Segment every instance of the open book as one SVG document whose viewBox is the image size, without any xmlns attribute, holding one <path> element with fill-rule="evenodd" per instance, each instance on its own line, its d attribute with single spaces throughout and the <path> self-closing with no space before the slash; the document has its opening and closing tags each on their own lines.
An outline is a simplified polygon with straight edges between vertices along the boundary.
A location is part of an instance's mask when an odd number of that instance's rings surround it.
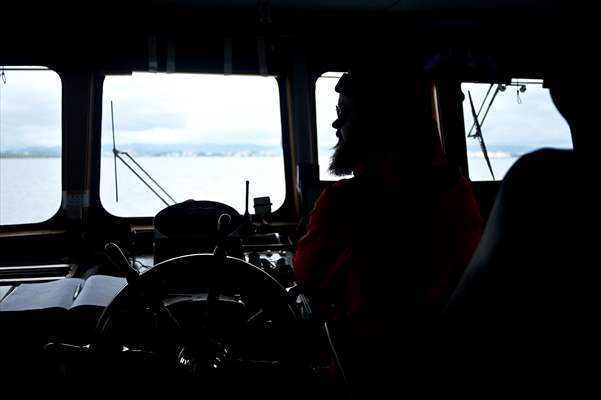
<svg viewBox="0 0 601 400">
<path fill-rule="evenodd" d="M 105 308 L 126 284 L 126 278 L 104 275 L 93 275 L 86 279 L 74 278 L 66 278 L 54 281 L 41 283 L 22 284 L 17 287 L 0 302 L 0 325 L 6 327 L 11 326 L 13 331 L 31 335 L 33 330 L 41 330 L 40 334 L 49 335 L 55 337 L 70 337 L 81 336 L 77 339 L 85 340 L 93 330 L 98 319 Z"/>
</svg>

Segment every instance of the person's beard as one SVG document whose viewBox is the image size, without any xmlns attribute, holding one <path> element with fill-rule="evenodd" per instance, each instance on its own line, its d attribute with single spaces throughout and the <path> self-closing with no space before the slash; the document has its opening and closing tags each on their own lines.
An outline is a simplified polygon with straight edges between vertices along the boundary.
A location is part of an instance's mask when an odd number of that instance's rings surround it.
<svg viewBox="0 0 601 400">
<path fill-rule="evenodd" d="M 357 162 L 357 150 L 353 142 L 343 142 L 339 140 L 337 144 L 334 147 L 334 152 L 330 160 L 329 171 L 336 176 L 343 176 L 352 174 Z"/>
</svg>

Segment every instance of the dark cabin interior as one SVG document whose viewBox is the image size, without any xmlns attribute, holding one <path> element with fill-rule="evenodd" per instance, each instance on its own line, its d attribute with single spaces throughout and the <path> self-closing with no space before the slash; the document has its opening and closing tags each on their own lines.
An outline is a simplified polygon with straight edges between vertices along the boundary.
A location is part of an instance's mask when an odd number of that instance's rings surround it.
<svg viewBox="0 0 601 400">
<path fill-rule="evenodd" d="M 319 179 L 316 80 L 327 71 L 346 71 L 358 58 L 376 65 L 392 58 L 401 64 L 443 59 L 431 78 L 436 90 L 436 117 L 448 162 L 470 175 L 462 82 L 512 85 L 512 78 L 543 80 L 543 88 L 558 64 L 572 65 L 569 71 L 592 83 L 597 73 L 591 66 L 597 28 L 589 11 L 563 1 L 392 1 L 296 1 L 133 0 L 72 3 L 65 1 L 40 4 L 29 1 L 5 3 L 0 11 L 5 18 L 19 21 L 18 28 L 5 29 L 0 48 L 0 67 L 40 65 L 55 71 L 61 79 L 61 208 L 43 223 L 0 224 L 0 285 L 12 289 L 29 282 L 50 282 L 65 277 L 86 279 L 97 274 L 127 278 L 128 286 L 102 314 L 82 315 L 82 326 L 74 329 L 64 316 L 38 310 L 26 313 L 0 312 L 0 377 L 25 391 L 50 390 L 100 381 L 107 388 L 147 381 L 146 389 L 166 383 L 175 393 L 196 387 L 201 376 L 206 392 L 224 396 L 349 397 L 344 378 L 330 370 L 332 342 L 319 322 L 305 316 L 294 289 L 289 262 L 302 224 L 322 189 L 332 182 Z M 410 387 L 438 395 L 512 393 L 525 384 L 528 393 L 551 393 L 560 388 L 575 393 L 594 389 L 599 349 L 595 318 L 599 301 L 594 228 L 599 219 L 595 184 L 594 139 L 587 132 L 597 128 L 590 123 L 579 129 L 583 145 L 575 150 L 541 150 L 519 160 L 504 179 L 471 181 L 483 221 L 484 237 L 442 316 L 398 342 L 385 369 L 389 388 L 407 395 Z M 277 275 L 248 269 L 237 261 L 229 262 L 226 272 L 215 272 L 226 248 L 220 235 L 201 242 L 206 226 L 214 227 L 226 205 L 203 198 L 195 217 L 172 210 L 161 221 L 165 234 L 157 239 L 155 216 L 120 217 L 106 210 L 101 200 L 103 85 L 108 76 L 125 76 L 136 72 L 274 76 L 278 85 L 285 195 L 282 205 L 270 214 L 268 223 L 244 224 L 242 213 L 227 211 L 238 219 L 245 239 L 227 247 L 227 254 L 247 258 L 280 252 L 284 261 Z M 231 340 L 241 362 L 215 372 L 197 360 L 220 359 L 223 348 L 195 339 L 177 355 L 183 362 L 176 368 L 146 349 L 156 345 L 148 334 L 154 321 L 165 320 L 160 345 L 175 341 L 173 331 L 181 323 L 191 327 L 189 336 L 201 330 L 196 314 L 219 321 L 216 334 Z M 407 153 L 406 164 L 416 168 L 409 185 L 415 216 L 428 215 L 426 193 L 428 152 L 425 138 L 407 133 L 406 146 L 422 150 Z M 419 255 L 397 253 L 394 248 L 377 248 L 373 251 L 390 254 L 391 264 L 383 273 L 393 282 L 403 278 L 396 265 L 423 263 L 433 249 L 419 242 Z M 203 291 L 207 294 L 190 302 L 175 300 L 166 315 L 150 310 L 160 281 L 176 292 Z M 114 334 L 138 345 L 140 351 L 115 356 Z M 244 307 L 258 312 L 260 322 L 245 325 L 239 294 L 249 297 Z M 130 259 L 154 255 L 155 267 L 142 271 L 131 266 Z M 219 291 L 226 300 L 213 298 L 212 273 L 229 277 Z M 409 233 L 428 234 L 417 216 Z M 194 242 L 168 240 L 170 235 L 194 236 Z M 168 261 L 172 256 L 212 252 L 216 245 L 219 251 Z M 91 341 L 96 352 L 92 359 L 87 352 Z M 579 100 L 592 94 L 581 88 Z M 592 117 L 594 100 L 585 106 Z M 137 310 L 129 321 L 127 309 Z"/>
</svg>

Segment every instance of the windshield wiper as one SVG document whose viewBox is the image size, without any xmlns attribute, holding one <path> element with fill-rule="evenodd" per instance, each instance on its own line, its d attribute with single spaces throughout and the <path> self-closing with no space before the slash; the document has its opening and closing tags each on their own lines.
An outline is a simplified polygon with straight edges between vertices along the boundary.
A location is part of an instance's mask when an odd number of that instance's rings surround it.
<svg viewBox="0 0 601 400">
<path fill-rule="evenodd" d="M 475 109 L 470 91 L 468 91 L 468 95 L 470 103 L 471 110 L 474 121 L 474 125 L 476 129 L 476 133 L 472 136 L 478 139 L 479 143 L 493 180 L 495 180 L 494 173 L 490 161 L 487 150 L 482 133 L 481 129 L 481 125 L 478 119 Z M 499 86 L 496 90 L 484 116 L 483 121 L 486 116 L 495 97 L 499 90 Z"/>
<path fill-rule="evenodd" d="M 157 191 L 153 189 L 149 183 L 139 174 L 135 171 L 121 155 L 122 154 L 126 156 L 149 178 L 174 204 L 177 203 L 155 179 L 138 163 L 135 160 L 129 153 L 116 149 L 115 142 L 113 107 L 113 103 L 111 100 L 111 116 L 113 139 L 113 149 L 115 173 L 115 186 L 116 202 L 118 202 L 118 194 L 117 171 L 117 164 L 116 160 L 118 159 L 135 174 L 135 176 L 151 190 L 166 206 L 170 205 Z"/>
<path fill-rule="evenodd" d="M 496 89 L 488 105 L 484 115 L 480 123 L 480 127 L 481 129 L 492 105 L 498 93 L 505 90 L 505 85 L 498 84 Z M 477 115 L 479 119 L 479 117 L 483 107 L 494 84 L 491 84 L 487 92 L 478 112 Z M 477 134 L 471 134 L 476 126 L 476 121 L 474 121 L 467 136 L 469 138 L 475 138 Z"/>
</svg>

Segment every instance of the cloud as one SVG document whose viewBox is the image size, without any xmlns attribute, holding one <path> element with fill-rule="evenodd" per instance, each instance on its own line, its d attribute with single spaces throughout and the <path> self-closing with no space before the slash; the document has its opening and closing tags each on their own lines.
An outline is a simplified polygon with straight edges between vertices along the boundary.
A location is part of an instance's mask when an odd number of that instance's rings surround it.
<svg viewBox="0 0 601 400">
<path fill-rule="evenodd" d="M 47 70 L 39 71 L 20 71 L 6 70 L 6 83 L 0 82 L 0 150 L 9 150 L 21 147 L 34 146 L 58 146 L 61 142 L 61 92 L 62 84 L 59 77 L 55 72 Z"/>
<path fill-rule="evenodd" d="M 554 106 L 547 89 L 542 88 L 541 84 L 529 84 L 525 93 L 519 93 L 520 105 L 516 86 L 508 86 L 506 90 L 498 93 L 482 126 L 483 135 L 487 145 L 525 145 L 534 148 L 549 146 L 571 147 L 571 137 L 569 127 L 565 121 Z M 477 113 L 482 103 L 489 86 L 488 84 L 463 84 L 462 88 L 465 98 L 463 105 L 465 128 L 467 133 L 473 124 L 472 113 L 468 97 L 468 89 L 471 93 Z M 482 120 L 493 92 L 494 87 L 478 119 Z M 472 139 L 468 139 L 468 144 L 478 144 L 475 140 L 470 143 Z"/>
<path fill-rule="evenodd" d="M 137 143 L 210 143 L 225 144 L 248 143 L 279 146 L 281 142 L 281 124 L 279 90 L 275 79 L 266 77 L 178 74 L 135 73 L 131 75 L 108 76 L 105 80 L 103 91 L 102 143 L 112 143 L 110 101 L 114 101 L 115 130 L 118 144 Z M 61 82 L 57 74 L 51 71 L 6 71 L 7 84 L 0 83 L 0 150 L 4 151 L 28 146 L 59 146 L 61 142 Z M 528 85 L 527 91 L 519 94 L 523 104 L 517 104 L 516 86 L 510 86 L 498 95 L 482 127 L 488 145 L 524 144 L 533 146 L 550 145 L 571 145 L 568 126 L 553 105 L 547 91 L 539 85 Z M 338 81 L 336 77 L 318 79 L 316 86 L 316 118 L 319 148 L 332 148 L 337 140 L 331 124 L 336 117 L 335 108 L 338 95 L 333 89 Z M 470 89 L 477 109 L 481 105 L 488 84 L 464 84 L 463 88 L 465 95 Z M 473 124 L 467 96 L 463 104 L 466 130 Z"/>
<path fill-rule="evenodd" d="M 118 134 L 118 142 L 123 143 L 145 142 L 150 143 L 173 143 L 179 141 L 189 143 L 241 143 L 279 144 L 281 140 L 281 123 L 278 86 L 274 78 L 208 75 L 140 73 L 129 76 L 108 77 L 105 82 L 104 91 L 103 134 L 105 142 L 110 123 L 110 100 L 114 98 L 115 114 L 115 129 Z"/>
<path fill-rule="evenodd" d="M 112 142 L 111 113 L 111 101 L 113 101 L 115 130 L 118 143 L 173 143 L 177 142 L 196 143 L 252 143 L 270 145 L 281 145 L 281 124 L 279 91 L 276 80 L 271 77 L 262 77 L 180 74 L 135 73 L 131 75 L 107 76 L 103 89 L 102 143 Z M 4 151 L 33 146 L 61 146 L 61 82 L 58 75 L 52 71 L 6 71 L 7 84 L 2 84 L 1 91 L 0 150 Z"/>
<path fill-rule="evenodd" d="M 185 116 L 179 115 L 174 112 L 154 107 L 137 108 L 126 105 L 127 106 L 118 108 L 114 105 L 113 115 L 115 130 L 117 134 L 126 134 L 129 132 L 141 132 L 155 129 L 157 127 L 167 130 L 171 130 L 184 129 L 187 125 Z M 104 131 L 109 129 L 109 135 L 112 129 L 110 106 L 110 102 L 104 101 L 102 125 Z"/>
</svg>

